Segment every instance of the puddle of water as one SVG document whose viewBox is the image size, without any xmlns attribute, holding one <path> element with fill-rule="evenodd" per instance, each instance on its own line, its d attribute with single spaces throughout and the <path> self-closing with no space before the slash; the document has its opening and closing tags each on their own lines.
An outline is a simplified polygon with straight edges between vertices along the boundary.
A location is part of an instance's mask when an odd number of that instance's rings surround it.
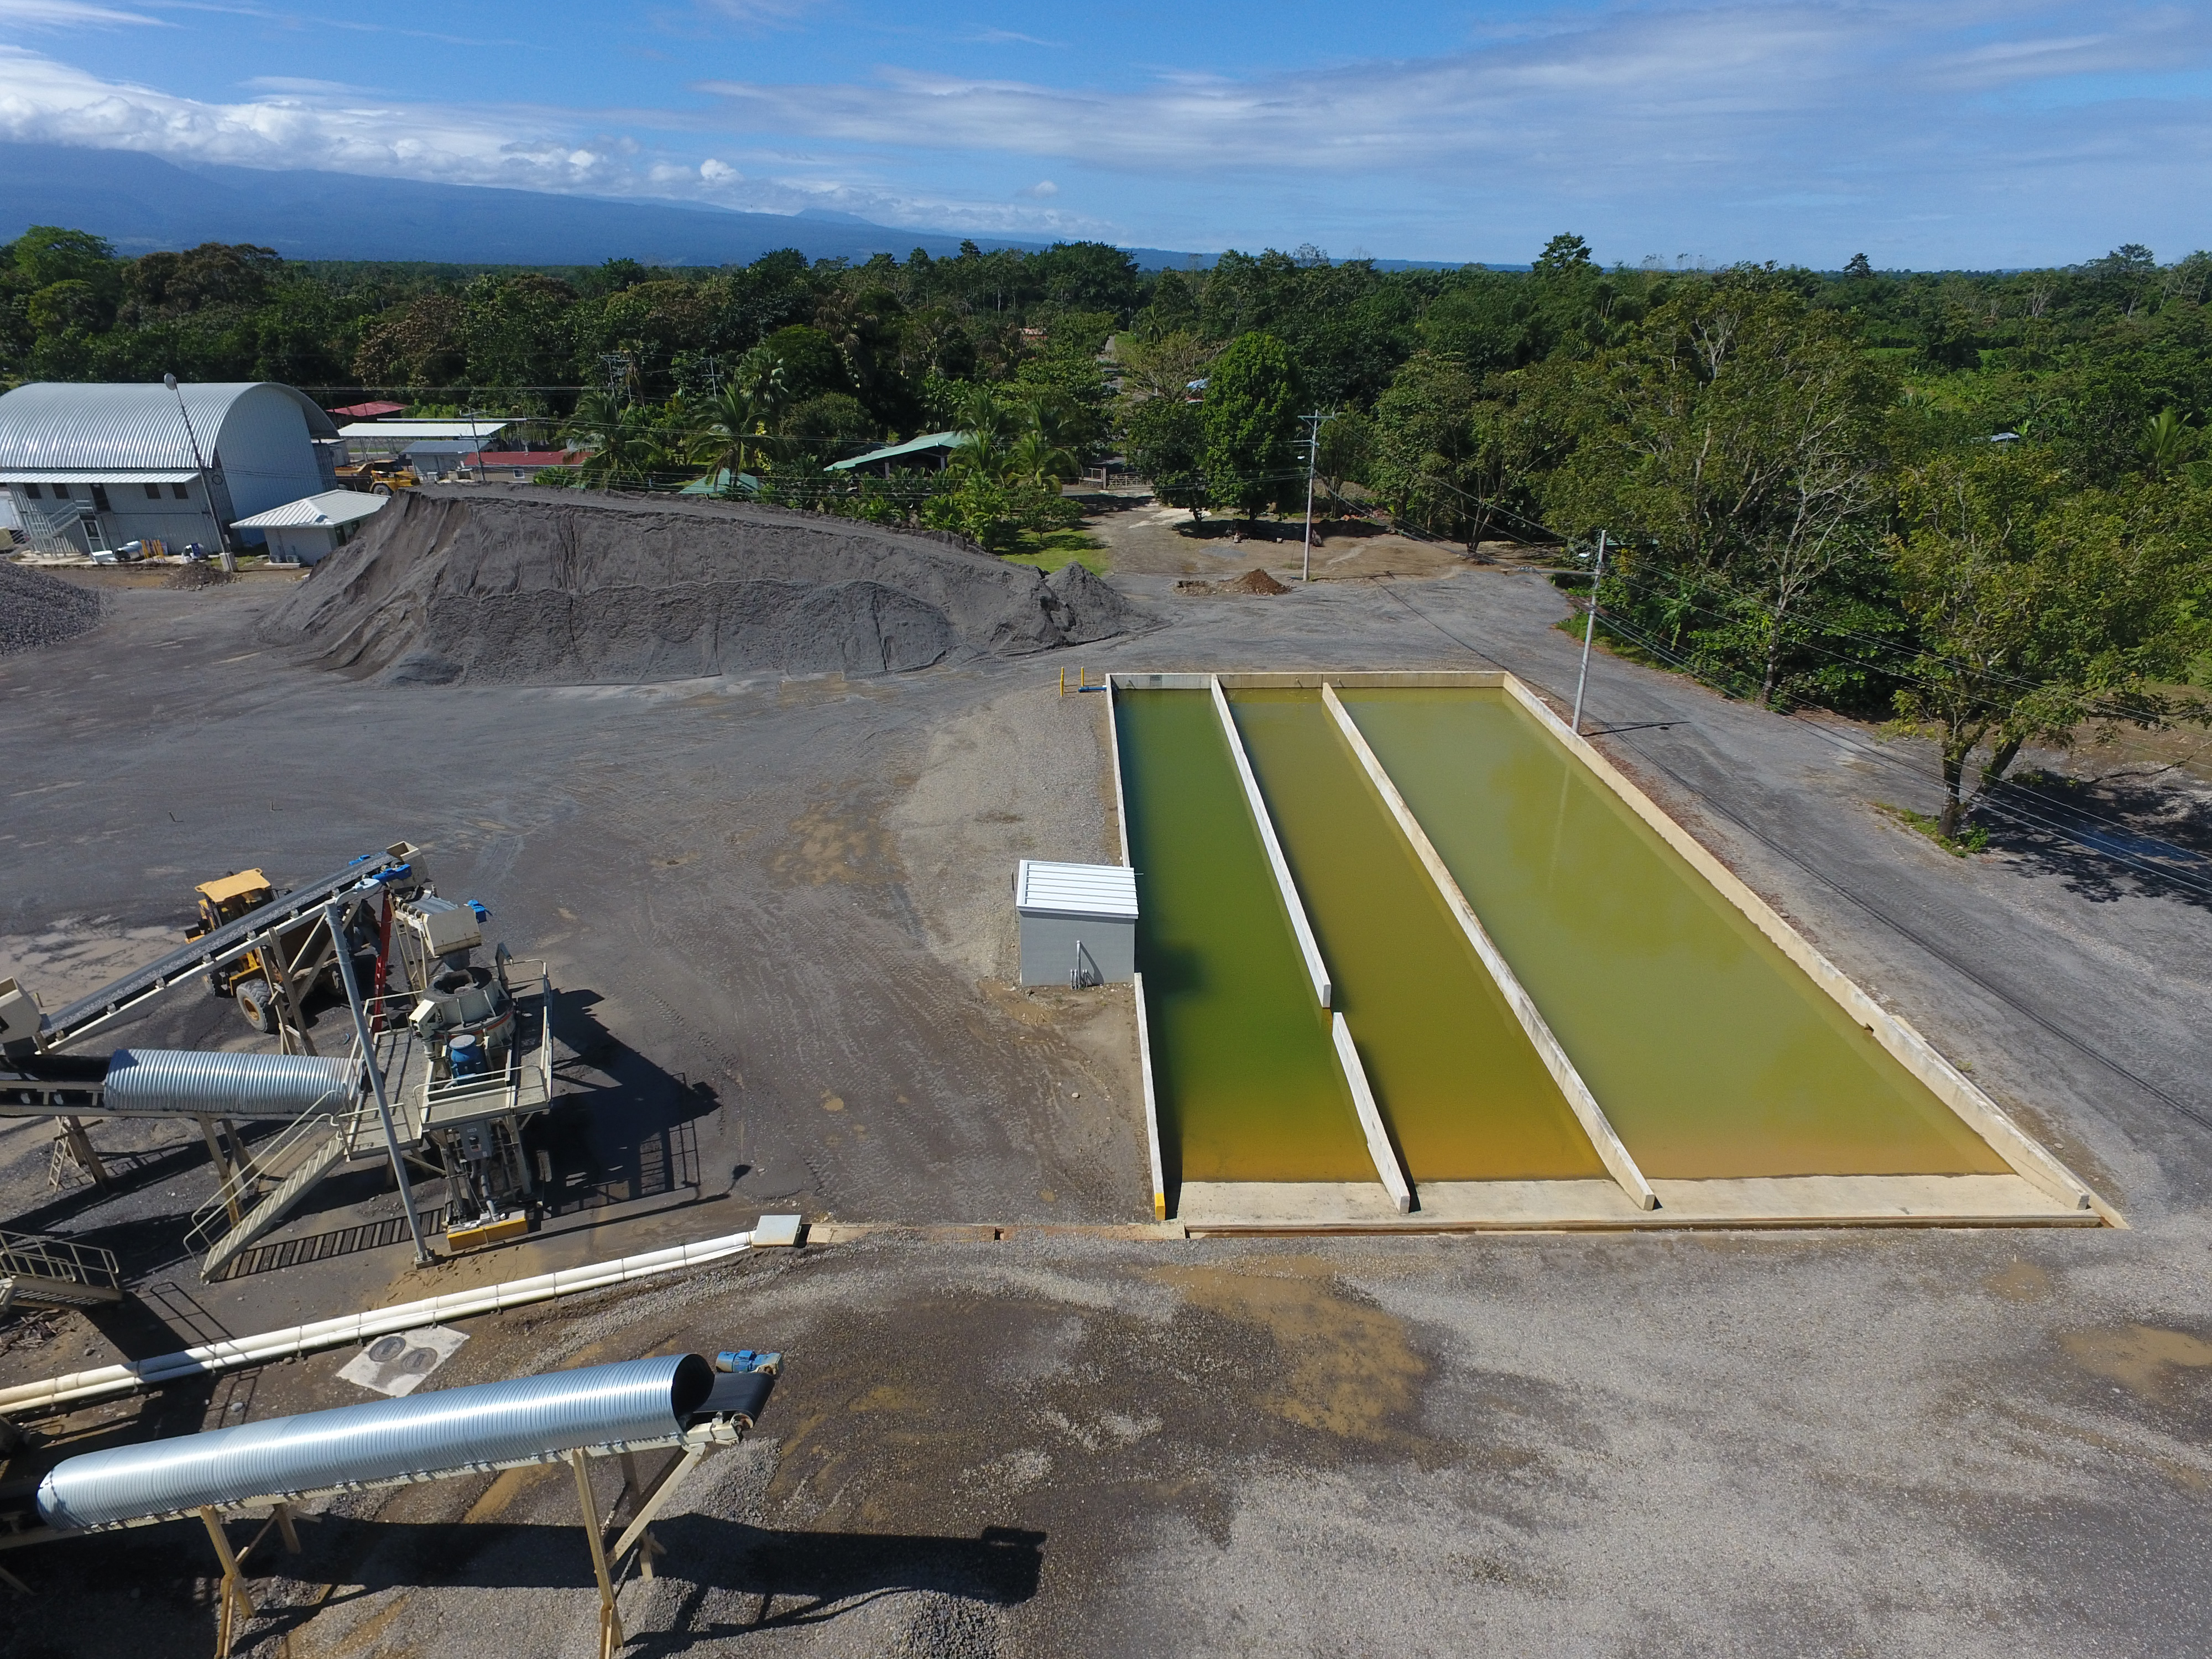
<svg viewBox="0 0 2212 1659">
<path fill-rule="evenodd" d="M 1605 1170 L 1553 1081 L 1316 691 L 1246 690 L 1232 694 L 1232 709 L 1330 975 L 1335 1007 L 1345 1015 L 1380 1106 L 1413 1181 L 1606 1177 Z"/>
<path fill-rule="evenodd" d="M 2008 1167 L 1572 756 L 1500 690 L 1411 688 L 1342 690 L 1343 702 L 1646 1176 L 1681 1179 L 1852 1174 L 2003 1173 Z"/>
<path fill-rule="evenodd" d="M 1139 884 L 1138 963 L 1145 977 L 1147 1023 L 1168 1181 L 1371 1181 L 1376 1179 L 1331 1043 L 1325 1012 L 1318 1007 L 1209 695 L 1188 690 L 1132 690 L 1115 694 L 1130 851 Z"/>
</svg>

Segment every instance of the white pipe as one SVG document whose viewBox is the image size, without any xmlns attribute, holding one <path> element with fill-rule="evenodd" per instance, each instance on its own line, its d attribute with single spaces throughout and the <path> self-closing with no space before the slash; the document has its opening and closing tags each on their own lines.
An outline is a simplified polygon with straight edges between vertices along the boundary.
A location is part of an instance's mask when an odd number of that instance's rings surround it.
<svg viewBox="0 0 2212 1659">
<path fill-rule="evenodd" d="M 747 1231 L 492 1285 L 187 1349 L 184 1352 L 97 1369 L 0 1390 L 0 1414 L 47 1411 L 128 1394 L 189 1376 L 261 1365 L 453 1319 L 468 1317 L 620 1284 L 658 1273 L 702 1265 L 748 1249 L 753 1235 Z"/>
</svg>

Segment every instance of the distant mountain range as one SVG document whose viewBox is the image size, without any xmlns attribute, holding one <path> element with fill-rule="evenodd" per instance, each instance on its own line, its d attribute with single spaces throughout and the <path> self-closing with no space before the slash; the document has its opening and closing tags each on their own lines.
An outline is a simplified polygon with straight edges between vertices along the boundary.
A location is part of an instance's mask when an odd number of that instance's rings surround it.
<svg viewBox="0 0 2212 1659">
<path fill-rule="evenodd" d="M 794 216 L 308 171 L 268 171 L 213 165 L 185 167 L 136 152 L 0 143 L 0 242 L 12 240 L 33 223 L 92 231 L 129 255 L 216 241 L 263 245 L 291 259 L 396 260 L 475 264 L 588 265 L 620 257 L 669 267 L 746 264 L 775 249 L 796 247 L 811 259 L 842 257 L 859 263 L 881 252 L 903 259 L 917 246 L 939 258 L 958 253 L 962 234 L 885 227 L 843 215 L 805 213 Z M 1212 257 L 1146 247 L 1127 249 L 1146 270 L 1212 264 Z M 976 235 L 979 247 L 1036 250 L 1047 243 Z M 1379 260 L 1385 270 L 1428 263 Z"/>
<path fill-rule="evenodd" d="M 416 260 L 463 264 L 591 265 L 619 256 L 669 267 L 748 263 L 773 250 L 794 246 L 811 258 L 845 257 L 859 263 L 880 252 L 904 258 L 918 246 L 935 257 L 957 255 L 963 235 L 883 227 L 842 215 L 783 216 L 308 171 L 267 171 L 218 166 L 184 166 L 129 151 L 0 143 L 0 240 L 11 240 L 33 223 L 64 226 L 99 234 L 127 255 L 215 241 L 265 245 L 289 259 Z M 1183 264 L 1190 256 L 1165 250 L 1131 250 L 1147 268 Z M 979 246 L 1037 249 L 1046 243 L 975 236 Z"/>
</svg>

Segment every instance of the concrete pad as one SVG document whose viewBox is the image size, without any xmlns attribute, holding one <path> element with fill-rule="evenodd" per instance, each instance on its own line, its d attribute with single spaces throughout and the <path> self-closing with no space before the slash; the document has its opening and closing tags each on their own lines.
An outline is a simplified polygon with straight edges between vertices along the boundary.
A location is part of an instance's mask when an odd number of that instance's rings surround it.
<svg viewBox="0 0 2212 1659">
<path fill-rule="evenodd" d="M 1182 1184 L 1174 1218 L 1192 1231 L 1277 1230 L 1326 1230 L 1402 1223 L 1394 1201 L 1379 1182 L 1186 1182 Z"/>
<path fill-rule="evenodd" d="M 1663 1216 L 1680 1224 L 1698 1222 L 1729 1225 L 1935 1224 L 2104 1225 L 2097 1212 L 2062 1204 L 2035 1184 L 2017 1175 L 1811 1176 L 1701 1181 L 1653 1181 Z"/>
<path fill-rule="evenodd" d="M 1431 1182 L 1418 1186 L 1413 1212 L 1398 1215 L 1381 1187 L 1364 1183 L 1186 1183 L 1177 1218 L 1191 1234 L 1237 1232 L 1421 1232 L 1829 1226 L 2098 1226 L 2106 1224 L 2097 1212 L 2066 1207 L 2020 1176 L 1814 1176 L 1651 1182 L 1661 1200 L 1657 1210 L 1640 1210 L 1616 1182 L 1601 1180 Z"/>
</svg>

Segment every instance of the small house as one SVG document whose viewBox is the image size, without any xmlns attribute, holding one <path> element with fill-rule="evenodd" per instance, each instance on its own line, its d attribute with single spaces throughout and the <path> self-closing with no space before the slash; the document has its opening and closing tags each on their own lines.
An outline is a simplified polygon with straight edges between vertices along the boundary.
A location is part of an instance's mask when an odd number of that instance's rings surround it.
<svg viewBox="0 0 2212 1659">
<path fill-rule="evenodd" d="M 265 538 L 268 554 L 273 562 L 313 565 L 343 544 L 391 498 L 382 495 L 340 489 L 308 496 L 236 523 L 234 529 L 258 532 Z"/>
</svg>

